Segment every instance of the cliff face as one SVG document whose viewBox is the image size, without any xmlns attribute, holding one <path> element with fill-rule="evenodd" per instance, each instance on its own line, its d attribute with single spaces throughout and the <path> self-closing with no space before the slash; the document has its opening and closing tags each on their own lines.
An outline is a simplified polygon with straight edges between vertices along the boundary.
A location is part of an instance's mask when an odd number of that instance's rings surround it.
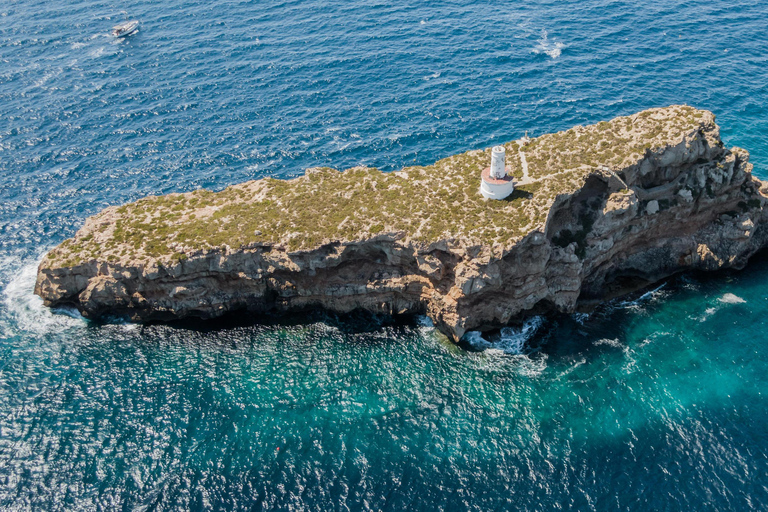
<svg viewBox="0 0 768 512">
<path fill-rule="evenodd" d="M 35 291 L 50 306 L 73 304 L 88 318 L 107 314 L 125 315 L 137 322 L 195 317 L 210 318 L 234 311 L 293 312 L 316 307 L 344 314 L 359 309 L 388 314 L 426 313 L 442 331 L 457 341 L 467 331 L 500 327 L 524 315 L 555 310 L 572 313 L 579 304 L 589 305 L 687 269 L 739 268 L 768 241 L 766 199 L 752 174 L 746 150 L 724 148 L 712 113 L 684 107 L 668 107 L 535 139 L 528 148 L 510 142 L 513 173 L 526 182 L 509 201 L 487 202 L 479 199 L 479 176 L 489 152 L 472 152 L 438 162 L 434 166 L 384 174 L 374 170 L 316 171 L 292 181 L 262 180 L 237 186 L 220 193 L 178 194 L 108 209 L 89 220 L 73 239 L 53 250 L 41 263 Z M 321 210 L 305 221 L 298 207 L 309 201 L 330 197 L 326 216 Z M 434 179 L 450 183 L 445 190 L 430 184 Z"/>
</svg>

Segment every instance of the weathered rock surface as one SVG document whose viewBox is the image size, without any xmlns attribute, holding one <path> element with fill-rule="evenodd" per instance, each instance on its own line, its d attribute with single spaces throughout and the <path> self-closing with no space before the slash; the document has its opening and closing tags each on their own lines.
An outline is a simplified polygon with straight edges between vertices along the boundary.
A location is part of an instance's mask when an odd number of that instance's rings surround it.
<svg viewBox="0 0 768 512">
<path fill-rule="evenodd" d="M 344 314 L 358 309 L 387 314 L 427 314 L 441 330 L 456 341 L 467 331 L 493 329 L 527 315 L 550 311 L 573 312 L 580 304 L 587 306 L 685 270 L 739 268 L 768 241 L 766 203 L 763 184 L 752 176 L 746 150 L 724 148 L 712 115 L 705 113 L 695 128 L 670 138 L 667 144 L 647 149 L 639 159 L 621 167 L 594 167 L 585 172 L 580 187 L 573 192 L 556 195 L 543 223 L 507 244 L 482 244 L 465 237 L 444 236 L 430 241 L 417 240 L 405 232 L 383 232 L 358 239 L 326 239 L 309 249 L 290 250 L 282 243 L 259 242 L 232 249 L 227 246 L 184 251 L 182 258 L 121 258 L 92 256 L 67 263 L 51 256 L 41 263 L 35 291 L 50 306 L 73 304 L 89 319 L 106 314 L 125 315 L 137 322 L 195 317 L 210 318 L 241 310 L 288 313 L 316 307 Z M 120 214 L 113 207 L 86 222 L 74 241 L 108 236 Z"/>
</svg>

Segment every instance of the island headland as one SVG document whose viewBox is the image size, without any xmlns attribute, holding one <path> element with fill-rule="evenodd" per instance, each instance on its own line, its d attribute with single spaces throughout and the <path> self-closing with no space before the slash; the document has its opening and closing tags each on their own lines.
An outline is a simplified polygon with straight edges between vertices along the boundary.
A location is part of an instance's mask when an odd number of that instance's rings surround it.
<svg viewBox="0 0 768 512">
<path fill-rule="evenodd" d="M 144 198 L 129 204 L 111 207 L 88 219 L 75 236 L 47 253 L 39 267 L 35 291 L 48 306 L 74 305 L 87 319 L 116 314 L 137 322 L 216 317 L 240 311 L 271 314 L 321 309 L 341 314 L 361 310 L 388 315 L 426 314 L 444 334 L 457 341 L 469 330 L 493 330 L 532 315 L 555 311 L 567 313 L 637 289 L 681 271 L 739 268 L 768 241 L 765 184 L 752 176 L 748 151 L 723 146 L 713 113 L 686 106 L 672 106 L 505 144 L 507 172 L 516 181 L 514 192 L 503 200 L 488 200 L 480 194 L 481 174 L 491 161 L 491 148 L 451 156 L 428 166 L 409 167 L 389 174 L 361 166 L 341 172 L 328 168 L 309 169 L 304 176 L 289 180 L 267 178 L 231 186 L 217 193 L 206 190 Z"/>
</svg>

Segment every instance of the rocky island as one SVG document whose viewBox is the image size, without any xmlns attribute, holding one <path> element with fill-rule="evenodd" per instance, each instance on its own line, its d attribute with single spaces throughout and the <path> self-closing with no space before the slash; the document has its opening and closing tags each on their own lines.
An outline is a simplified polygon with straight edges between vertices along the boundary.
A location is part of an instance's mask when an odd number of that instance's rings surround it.
<svg viewBox="0 0 768 512">
<path fill-rule="evenodd" d="M 428 166 L 411 167 L 387 174 L 371 168 L 354 168 L 341 172 L 328 168 L 309 169 L 304 176 L 290 180 L 264 179 L 235 185 L 216 193 L 207 190 L 145 198 L 130 204 L 111 207 L 88 219 L 76 235 L 49 252 L 40 264 L 35 290 L 48 306 L 74 305 L 89 319 L 112 313 L 139 322 L 175 320 L 190 317 L 211 318 L 240 311 L 259 313 L 289 313 L 318 308 L 342 314 L 360 310 L 391 315 L 427 314 L 441 331 L 457 341 L 469 330 L 491 330 L 531 315 L 550 311 L 573 312 L 689 269 L 739 268 L 767 242 L 766 186 L 752 176 L 747 150 L 723 147 L 713 113 L 686 106 L 671 106 L 538 137 L 527 143 L 505 143 L 509 173 L 518 183 L 512 195 L 500 201 L 484 199 L 479 192 L 481 173 L 490 161 L 490 150 L 476 150 L 446 158 Z"/>
</svg>

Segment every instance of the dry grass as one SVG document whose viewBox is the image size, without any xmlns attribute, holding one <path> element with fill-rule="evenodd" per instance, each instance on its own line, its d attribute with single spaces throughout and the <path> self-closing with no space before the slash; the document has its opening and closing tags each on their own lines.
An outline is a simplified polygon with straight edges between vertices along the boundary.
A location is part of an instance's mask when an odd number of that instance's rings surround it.
<svg viewBox="0 0 768 512">
<path fill-rule="evenodd" d="M 470 243 L 509 245 L 533 230 L 542 228 L 555 196 L 578 191 L 587 175 L 603 164 L 618 169 L 637 162 L 648 150 L 675 142 L 699 127 L 705 113 L 689 107 L 670 107 L 539 137 L 524 149 L 534 183 L 522 186 L 506 201 L 486 201 L 479 195 L 480 171 L 490 163 L 490 149 L 459 154 L 423 167 L 411 167 L 392 174 L 368 168 L 354 168 L 341 172 L 329 168 L 309 170 L 305 176 L 291 180 L 266 179 L 232 186 L 218 193 L 202 190 L 184 194 L 150 197 L 101 213 L 73 238 L 48 254 L 54 265 L 68 266 L 94 258 L 105 260 L 184 259 L 189 252 L 225 246 L 234 249 L 254 244 L 282 244 L 290 250 L 309 250 L 327 242 L 363 239 L 383 233 L 398 233 L 408 239 L 425 243 L 444 238 L 463 238 Z M 523 176 L 516 142 L 505 145 L 512 176 Z"/>
</svg>

